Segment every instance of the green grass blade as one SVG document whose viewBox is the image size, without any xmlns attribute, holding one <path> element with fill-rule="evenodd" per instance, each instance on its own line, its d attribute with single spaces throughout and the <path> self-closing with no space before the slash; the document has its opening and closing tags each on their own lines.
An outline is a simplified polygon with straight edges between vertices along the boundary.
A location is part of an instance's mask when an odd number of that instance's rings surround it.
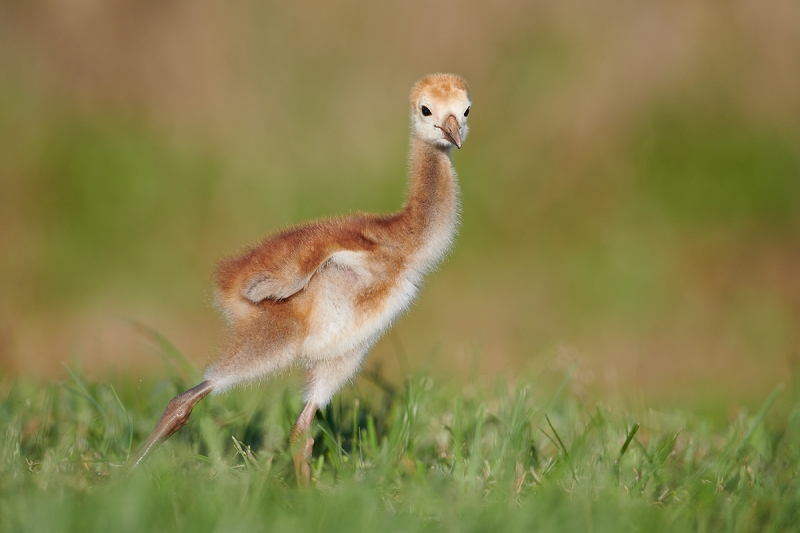
<svg viewBox="0 0 800 533">
<path fill-rule="evenodd" d="M 98 412 L 101 416 L 106 417 L 106 411 L 89 391 L 81 379 L 73 372 L 69 366 L 62 362 L 62 366 L 64 367 L 71 377 L 78 389 L 77 391 L 65 385 L 66 388 L 75 394 L 87 400 Z"/>
<path fill-rule="evenodd" d="M 187 379 L 196 375 L 198 371 L 176 346 L 169 341 L 166 337 L 155 329 L 138 321 L 132 320 L 130 322 L 134 327 L 138 331 L 153 342 L 155 350 L 161 357 L 164 362 L 166 367 L 172 371 L 175 375 Z"/>
</svg>

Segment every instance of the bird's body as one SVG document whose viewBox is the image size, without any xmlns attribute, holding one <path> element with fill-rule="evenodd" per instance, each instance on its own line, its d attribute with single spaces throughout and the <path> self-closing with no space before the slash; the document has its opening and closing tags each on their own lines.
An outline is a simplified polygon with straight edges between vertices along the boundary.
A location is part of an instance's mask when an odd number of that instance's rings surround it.
<svg viewBox="0 0 800 533">
<path fill-rule="evenodd" d="M 335 392 L 356 375 L 369 349 L 414 299 L 424 275 L 436 266 L 448 249 L 455 234 L 459 213 L 458 187 L 449 152 L 466 137 L 470 100 L 465 82 L 455 75 L 439 74 L 423 78 L 412 90 L 412 135 L 410 161 L 410 186 L 406 205 L 393 215 L 358 214 L 303 224 L 268 237 L 239 256 L 222 261 L 217 271 L 215 300 L 230 326 L 229 338 L 220 358 L 207 368 L 204 383 L 173 400 L 155 430 L 131 464 L 137 465 L 150 449 L 185 424 L 192 407 L 209 392 L 220 393 L 242 383 L 264 379 L 294 364 L 306 367 L 306 406 L 293 431 L 293 442 L 307 438 L 294 458 L 300 482 L 307 482 L 311 440 L 307 434 L 317 408 L 327 404 Z"/>
<path fill-rule="evenodd" d="M 223 356 L 208 369 L 205 378 L 217 384 L 215 391 L 222 391 L 240 382 L 265 377 L 293 363 L 300 363 L 312 371 L 318 363 L 339 368 L 343 357 L 358 367 L 369 348 L 413 300 L 425 273 L 431 270 L 446 252 L 455 233 L 458 215 L 458 192 L 454 173 L 446 154 L 437 150 L 423 158 L 421 167 L 434 165 L 442 168 L 417 168 L 417 173 L 432 180 L 415 191 L 406 207 L 397 214 L 386 216 L 361 214 L 309 223 L 271 236 L 240 256 L 223 262 L 217 272 L 217 303 L 231 325 L 231 337 Z M 328 372 L 310 385 L 307 396 L 324 406 L 329 399 L 321 389 L 336 388 L 351 377 Z M 414 147 L 424 151 L 425 145 Z"/>
</svg>

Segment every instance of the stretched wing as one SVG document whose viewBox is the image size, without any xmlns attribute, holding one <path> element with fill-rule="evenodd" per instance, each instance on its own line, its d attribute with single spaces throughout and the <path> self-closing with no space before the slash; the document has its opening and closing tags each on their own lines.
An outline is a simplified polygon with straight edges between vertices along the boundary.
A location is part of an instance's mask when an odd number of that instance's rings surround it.
<svg viewBox="0 0 800 533">
<path fill-rule="evenodd" d="M 270 271 L 266 271 L 254 274 L 247 280 L 242 291 L 243 296 L 254 303 L 267 299 L 278 300 L 285 299 L 304 289 L 307 285 L 314 273 L 327 259 L 323 259 L 310 273 L 291 273 Z"/>
<path fill-rule="evenodd" d="M 303 290 L 308 284 L 316 271 L 339 252 L 370 250 L 376 246 L 375 239 L 369 237 L 363 218 L 317 222 L 289 230 L 268 238 L 238 257 L 223 261 L 217 271 L 217 283 L 221 290 L 230 294 L 231 289 L 250 301 L 256 304 L 266 299 L 283 300 Z"/>
</svg>

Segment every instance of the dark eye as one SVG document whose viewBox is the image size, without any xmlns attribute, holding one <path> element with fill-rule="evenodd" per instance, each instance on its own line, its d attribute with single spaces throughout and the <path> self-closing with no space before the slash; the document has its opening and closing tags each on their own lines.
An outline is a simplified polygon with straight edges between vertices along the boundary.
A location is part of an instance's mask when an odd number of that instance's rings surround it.
<svg viewBox="0 0 800 533">
<path fill-rule="evenodd" d="M 422 107 L 421 105 L 421 111 L 423 116 L 430 116 L 432 113 L 428 107 L 423 105 Z"/>
<path fill-rule="evenodd" d="M 468 116 L 471 108 L 471 106 L 469 107 L 465 110 L 464 115 L 466 117 Z"/>
</svg>

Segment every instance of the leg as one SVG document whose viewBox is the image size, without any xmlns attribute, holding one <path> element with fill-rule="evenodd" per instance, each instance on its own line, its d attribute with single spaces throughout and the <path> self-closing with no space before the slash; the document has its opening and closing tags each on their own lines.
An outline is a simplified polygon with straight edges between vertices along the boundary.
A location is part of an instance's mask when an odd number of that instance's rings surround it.
<svg viewBox="0 0 800 533">
<path fill-rule="evenodd" d="M 309 434 L 314 417 L 319 407 L 327 405 L 333 395 L 349 380 L 356 374 L 363 360 L 364 352 L 355 351 L 344 357 L 320 362 L 309 369 L 306 375 L 306 387 L 305 396 L 307 402 L 291 431 L 290 440 L 296 474 L 299 487 L 304 488 L 308 486 L 310 479 L 310 462 L 312 449 L 314 441 Z"/>
<path fill-rule="evenodd" d="M 310 462 L 314 440 L 309 433 L 316 413 L 318 408 L 317 404 L 309 401 L 301 412 L 292 428 L 290 435 L 290 448 L 292 451 L 295 470 L 297 480 L 299 488 L 306 488 L 310 481 Z"/>
<path fill-rule="evenodd" d="M 204 381 L 195 387 L 177 396 L 171 400 L 156 426 L 148 438 L 126 465 L 126 475 L 143 462 L 149 453 L 181 428 L 188 423 L 188 420 L 194 406 L 214 389 L 214 385 L 209 381 Z"/>
</svg>

